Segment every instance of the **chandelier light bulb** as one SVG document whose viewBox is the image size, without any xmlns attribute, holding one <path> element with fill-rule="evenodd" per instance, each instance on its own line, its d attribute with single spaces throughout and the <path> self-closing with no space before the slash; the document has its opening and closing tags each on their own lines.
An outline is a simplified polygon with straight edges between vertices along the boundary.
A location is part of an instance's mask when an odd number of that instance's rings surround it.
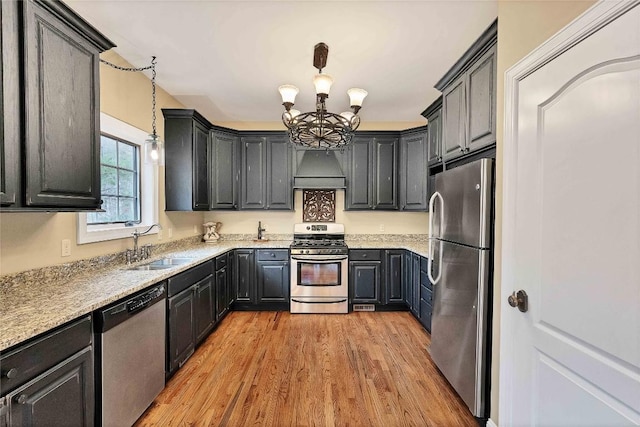
<svg viewBox="0 0 640 427">
<path fill-rule="evenodd" d="M 349 94 L 350 102 L 350 106 L 353 107 L 361 107 L 364 99 L 368 94 L 369 93 L 365 90 L 358 88 L 352 88 L 347 91 L 348 96 Z"/>
<path fill-rule="evenodd" d="M 291 109 L 289 112 L 291 116 L 292 119 L 302 113 L 300 111 L 295 109 Z"/>
<path fill-rule="evenodd" d="M 316 95 L 324 95 L 328 96 L 330 92 L 331 85 L 333 84 L 333 79 L 330 75 L 326 74 L 318 74 L 313 78 L 313 82 L 316 90 Z"/>
<path fill-rule="evenodd" d="M 290 85 L 283 85 L 278 88 L 281 95 L 283 104 L 290 103 L 291 105 L 295 104 L 295 100 L 296 96 L 299 92 L 299 90 L 296 86 Z"/>
<path fill-rule="evenodd" d="M 349 111 L 345 111 L 345 112 L 340 113 L 340 117 L 341 116 L 347 120 L 350 124 L 352 119 L 355 115 L 354 113 Z"/>
</svg>

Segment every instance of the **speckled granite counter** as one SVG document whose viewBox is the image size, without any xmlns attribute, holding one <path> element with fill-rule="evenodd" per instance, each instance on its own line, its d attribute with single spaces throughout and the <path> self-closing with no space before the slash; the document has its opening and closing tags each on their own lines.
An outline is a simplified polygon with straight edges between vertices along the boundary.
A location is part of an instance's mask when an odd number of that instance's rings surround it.
<svg viewBox="0 0 640 427">
<path fill-rule="evenodd" d="M 184 257 L 193 258 L 192 263 L 174 266 L 168 269 L 144 271 L 128 270 L 129 266 L 113 261 L 104 265 L 94 265 L 77 273 L 57 276 L 54 274 L 44 278 L 26 273 L 13 277 L 0 277 L 0 351 L 6 349 L 72 320 L 109 304 L 235 248 L 288 248 L 291 240 L 272 240 L 259 242 L 250 240 L 234 241 L 226 240 L 212 245 L 199 243 L 158 255 L 145 262 L 164 257 Z M 361 237 L 353 240 L 348 239 L 347 244 L 352 249 L 406 249 L 427 257 L 427 243 L 421 239 L 388 240 L 384 242 L 374 237 Z"/>
</svg>

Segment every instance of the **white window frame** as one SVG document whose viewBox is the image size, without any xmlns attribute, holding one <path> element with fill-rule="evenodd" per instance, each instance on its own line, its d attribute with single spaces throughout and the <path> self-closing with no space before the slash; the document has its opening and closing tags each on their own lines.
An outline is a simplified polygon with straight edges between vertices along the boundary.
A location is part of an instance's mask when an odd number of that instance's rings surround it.
<svg viewBox="0 0 640 427">
<path fill-rule="evenodd" d="M 87 213 L 80 212 L 77 216 L 77 244 L 82 244 L 127 238 L 131 237 L 134 231 L 144 231 L 153 224 L 158 222 L 158 166 L 154 163 L 147 162 L 144 144 L 148 137 L 148 133 L 101 112 L 100 117 L 101 131 L 105 133 L 124 140 L 138 146 L 140 158 L 140 213 L 141 223 L 134 226 L 128 227 L 121 223 L 117 224 L 105 224 L 87 225 Z M 158 229 L 154 228 L 147 234 L 158 234 Z"/>
</svg>

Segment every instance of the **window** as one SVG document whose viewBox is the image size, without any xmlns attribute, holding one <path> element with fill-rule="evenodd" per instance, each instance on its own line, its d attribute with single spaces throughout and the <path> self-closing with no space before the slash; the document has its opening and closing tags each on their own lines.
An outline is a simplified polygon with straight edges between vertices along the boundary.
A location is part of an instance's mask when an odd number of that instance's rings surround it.
<svg viewBox="0 0 640 427">
<path fill-rule="evenodd" d="M 140 152 L 139 146 L 112 136 L 104 134 L 101 137 L 100 148 L 101 194 L 103 202 L 102 207 L 106 212 L 94 212 L 87 214 L 87 224 L 92 225 L 96 224 L 135 223 L 140 223 L 140 178 L 139 174 Z"/>
<path fill-rule="evenodd" d="M 157 166 L 144 160 L 144 142 L 148 137 L 147 133 L 128 124 L 105 114 L 101 113 L 100 165 L 101 171 L 101 188 L 104 212 L 79 213 L 77 227 L 77 244 L 118 239 L 130 237 L 135 230 L 143 231 L 158 220 L 157 177 Z M 158 233 L 155 227 L 149 234 Z"/>
</svg>

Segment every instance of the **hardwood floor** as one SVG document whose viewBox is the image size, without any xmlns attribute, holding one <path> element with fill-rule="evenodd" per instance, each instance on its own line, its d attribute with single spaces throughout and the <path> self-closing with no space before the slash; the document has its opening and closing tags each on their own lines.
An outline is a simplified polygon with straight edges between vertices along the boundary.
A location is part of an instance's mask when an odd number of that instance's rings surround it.
<svg viewBox="0 0 640 427">
<path fill-rule="evenodd" d="M 357 312 L 346 315 L 292 315 L 287 312 L 237 312 L 231 313 L 168 383 L 165 389 L 135 426 L 241 426 L 245 425 L 292 426 L 477 426 L 475 419 L 436 368 L 426 350 L 430 337 L 408 312 Z"/>
</svg>

